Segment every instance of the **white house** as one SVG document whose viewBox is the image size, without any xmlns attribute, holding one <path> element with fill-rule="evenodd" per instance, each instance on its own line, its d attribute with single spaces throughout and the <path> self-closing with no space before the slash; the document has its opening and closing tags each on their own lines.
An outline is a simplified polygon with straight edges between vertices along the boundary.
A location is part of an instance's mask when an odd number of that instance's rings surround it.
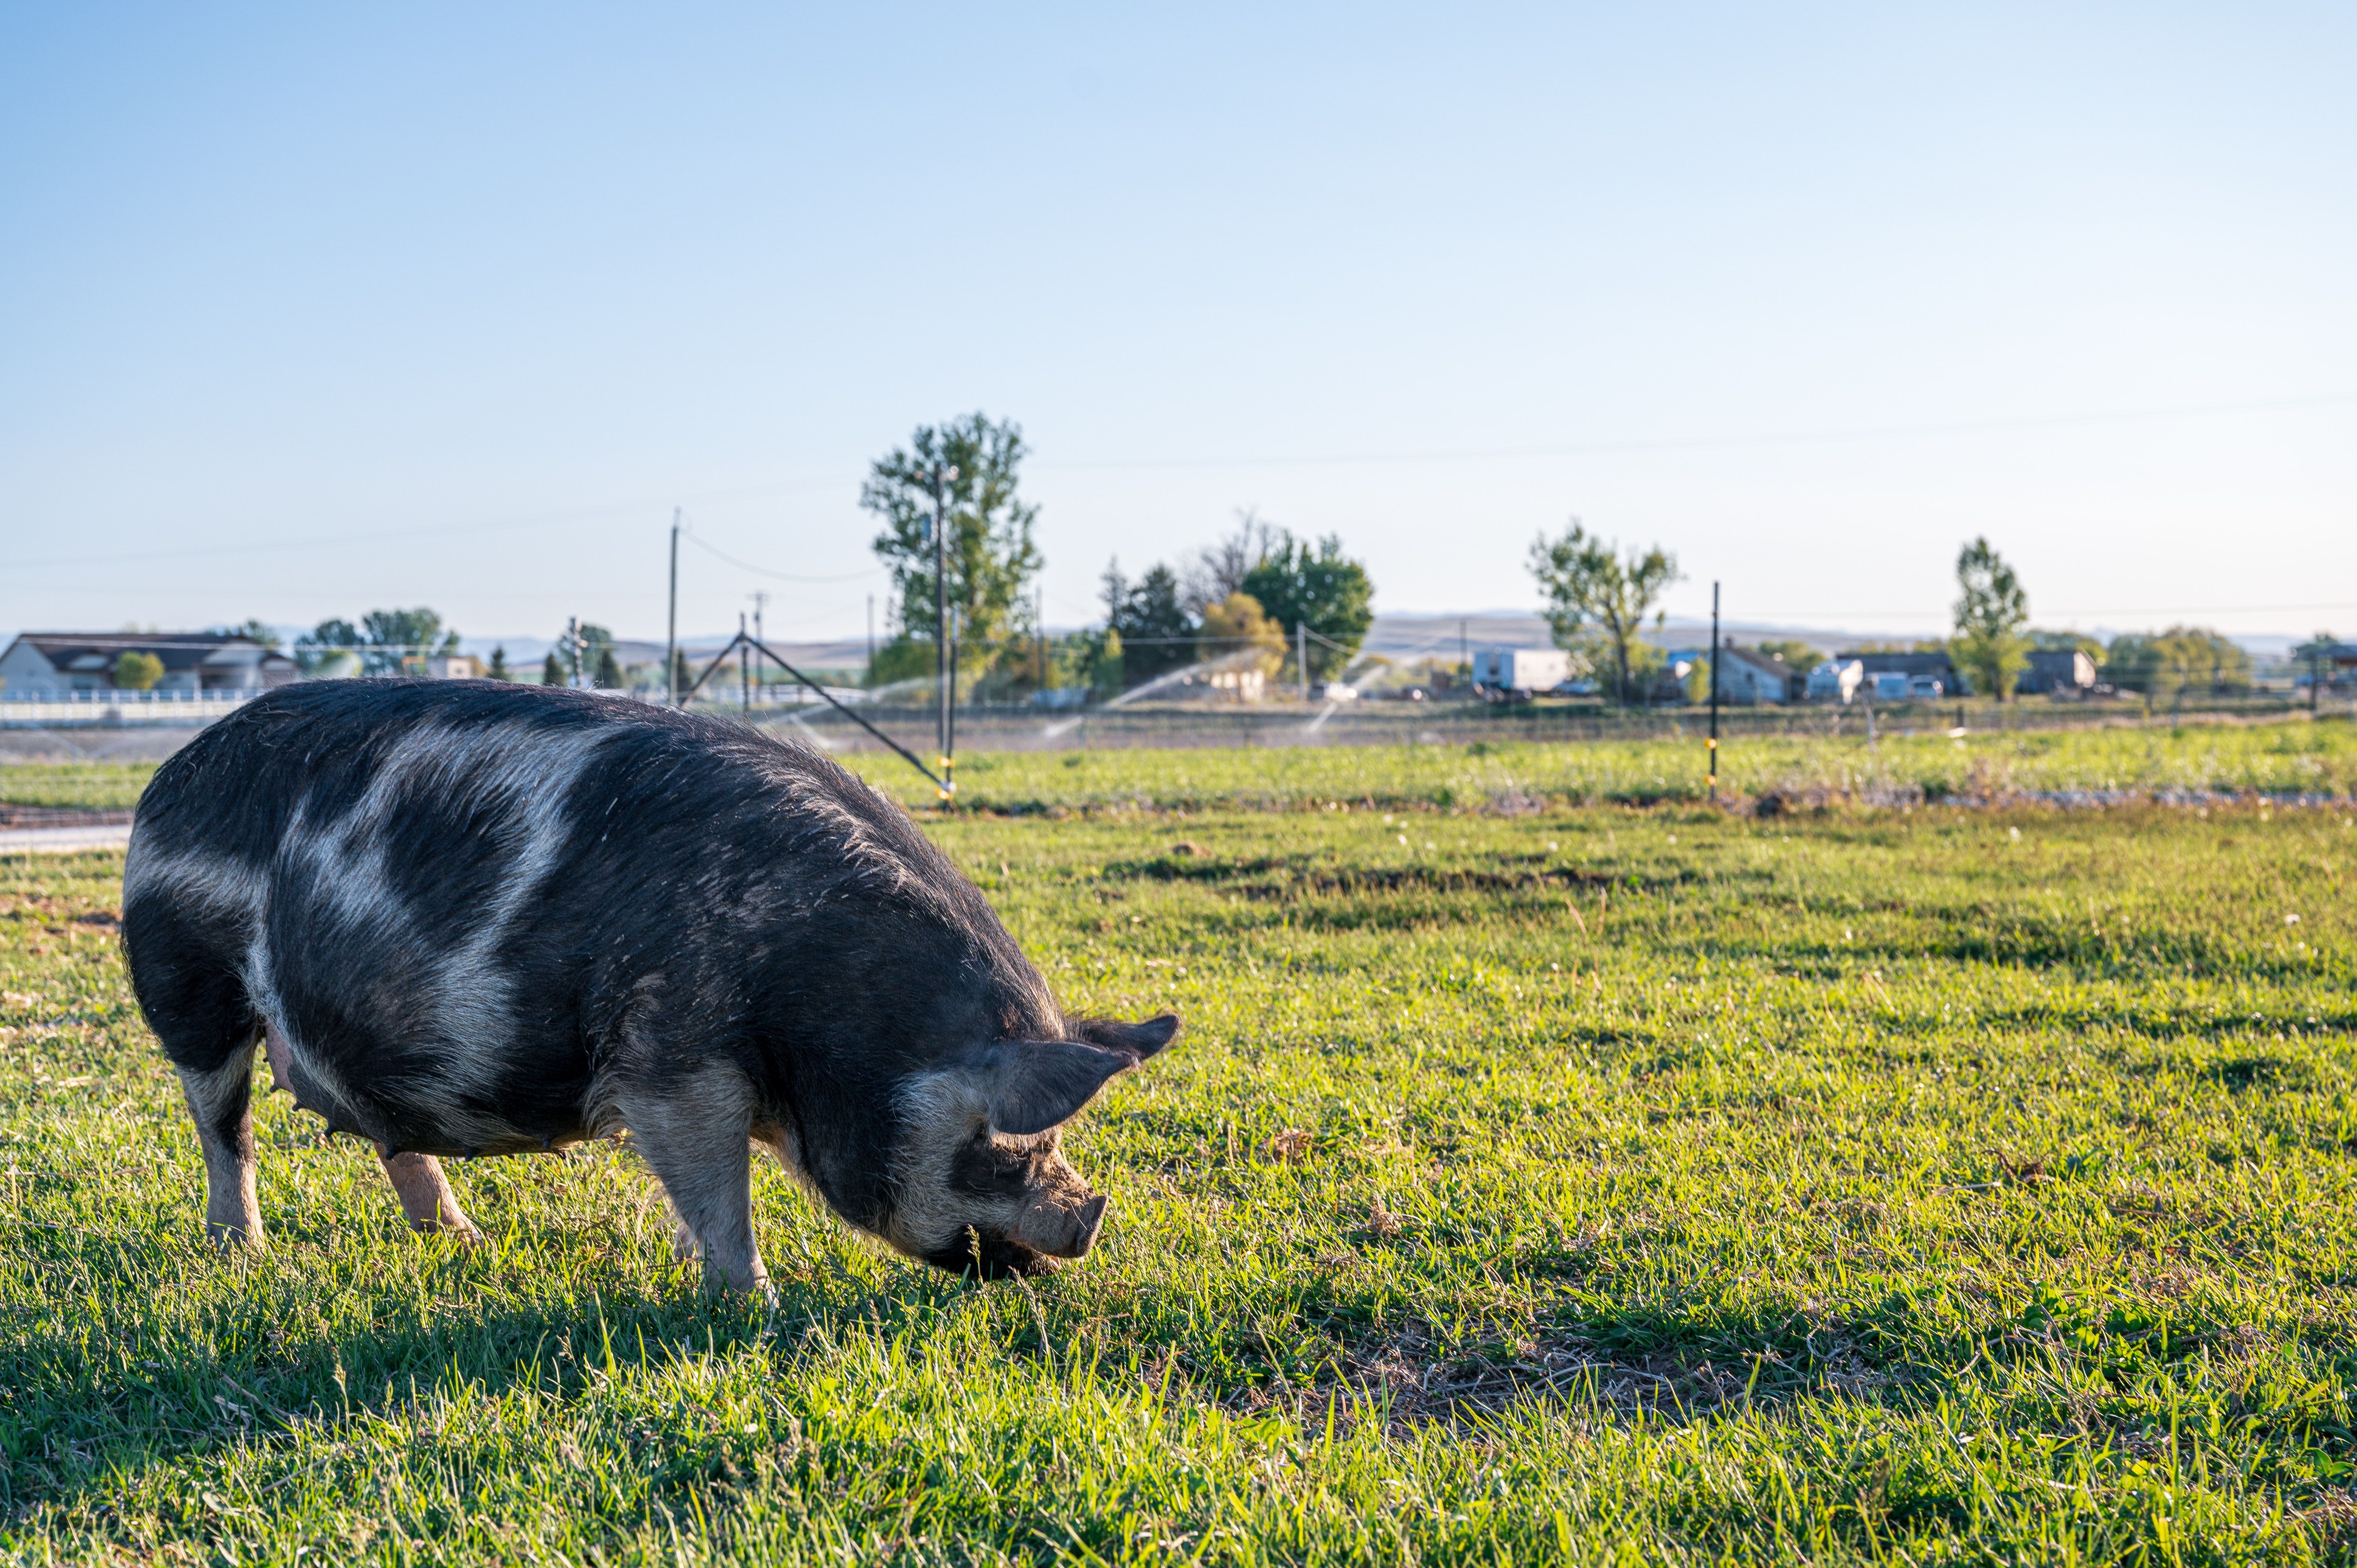
<svg viewBox="0 0 2357 1568">
<path fill-rule="evenodd" d="M 154 691 L 193 694 L 224 691 L 254 690 L 285 684 L 296 677 L 291 659 L 245 637 L 215 632 L 138 633 L 31 632 L 19 635 L 0 656 L 0 690 L 12 698 L 59 699 L 74 693 L 113 691 L 116 660 L 125 652 L 153 655 L 165 671 Z"/>
</svg>

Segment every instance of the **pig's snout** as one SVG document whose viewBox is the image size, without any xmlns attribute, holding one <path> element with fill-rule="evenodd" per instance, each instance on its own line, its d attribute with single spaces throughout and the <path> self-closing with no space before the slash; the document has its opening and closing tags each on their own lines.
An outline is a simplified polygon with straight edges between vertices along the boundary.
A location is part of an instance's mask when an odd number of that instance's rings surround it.
<svg viewBox="0 0 2357 1568">
<path fill-rule="evenodd" d="M 1009 1240 L 1029 1251 L 1055 1258 L 1076 1259 L 1085 1256 L 1095 1241 L 1110 1202 L 1100 1193 L 1075 1206 L 1047 1199 L 1033 1205 L 1021 1215 L 1007 1235 Z"/>
</svg>

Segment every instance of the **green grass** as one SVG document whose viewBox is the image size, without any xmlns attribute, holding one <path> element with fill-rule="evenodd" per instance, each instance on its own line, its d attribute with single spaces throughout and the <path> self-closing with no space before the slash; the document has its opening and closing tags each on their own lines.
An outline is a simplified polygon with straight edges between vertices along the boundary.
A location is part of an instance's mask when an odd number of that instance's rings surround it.
<svg viewBox="0 0 2357 1568">
<path fill-rule="evenodd" d="M 113 938 L 119 857 L 0 858 L 0 1158 L 13 1197 L 0 1263 L 0 1561 L 991 1562 L 2307 1562 L 2357 1558 L 2357 1051 L 2356 831 L 2346 810 L 1912 811 L 1753 822 L 1692 808 L 1601 808 L 1511 817 L 1348 810 L 963 819 L 932 824 L 1075 1009 L 1182 1012 L 1189 1033 L 1074 1124 L 1073 1158 L 1117 1203 L 1099 1252 L 1048 1282 L 963 1285 L 851 1240 L 771 1169 L 756 1187 L 779 1312 L 708 1302 L 672 1261 L 645 1175 L 624 1149 L 455 1167 L 453 1181 L 490 1240 L 473 1251 L 407 1235 L 372 1157 L 272 1096 L 259 1119 L 269 1254 L 223 1261 L 201 1245 L 202 1172 L 174 1082 L 130 1005 Z"/>
<path fill-rule="evenodd" d="M 157 765 L 152 762 L 127 763 L 0 764 L 0 804 L 59 808 L 126 809 L 135 805 Z"/>
<path fill-rule="evenodd" d="M 1444 746 L 1082 750 L 967 755 L 958 766 L 959 797 L 967 807 L 994 811 L 1232 806 L 1260 810 L 1342 802 L 1459 810 L 1521 794 L 1566 803 L 1699 801 L 1706 796 L 1699 717 L 1687 714 L 1694 739 L 1553 744 L 1494 742 Z M 1929 798 L 2026 790 L 2211 790 L 2346 794 L 2357 789 L 2357 725 L 2300 719 L 2273 725 L 1975 734 L 1953 740 L 1943 731 L 1883 736 L 1870 748 L 1860 735 L 1808 739 L 1773 737 L 1727 742 L 1721 770 L 1723 789 L 1751 797 L 1773 789 L 1850 798 L 1920 790 Z M 145 763 L 0 766 L 0 804 L 132 807 L 155 767 Z M 841 760 L 909 805 L 931 804 L 933 787 L 888 752 L 845 754 Z"/>
<path fill-rule="evenodd" d="M 1693 739 L 1543 744 L 1033 752 L 985 754 L 960 760 L 959 800 L 971 808 L 1006 811 L 1120 808 L 1291 807 L 1331 801 L 1448 810 L 1483 806 L 1498 797 L 1532 796 L 1566 803 L 1698 801 L 1705 798 L 1705 749 L 1697 718 Z M 1862 737 L 1728 741 L 1723 755 L 1722 789 L 1750 797 L 1774 789 L 1850 798 L 1920 790 L 1929 797 L 2061 789 L 2136 790 L 2200 789 L 2345 794 L 2357 788 L 2357 725 L 2304 721 L 2267 725 L 1977 734 L 1953 740 L 1943 732 L 1883 736 L 1870 749 Z M 931 802 L 933 788 L 896 757 L 864 752 L 842 759 L 909 805 Z"/>
</svg>

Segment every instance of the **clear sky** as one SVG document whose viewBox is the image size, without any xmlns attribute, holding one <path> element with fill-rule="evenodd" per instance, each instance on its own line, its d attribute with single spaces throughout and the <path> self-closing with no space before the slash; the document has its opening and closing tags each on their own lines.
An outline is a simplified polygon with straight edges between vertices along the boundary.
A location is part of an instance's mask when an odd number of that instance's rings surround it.
<svg viewBox="0 0 2357 1568">
<path fill-rule="evenodd" d="M 923 424 L 979 408 L 1024 425 L 1052 622 L 1086 619 L 1110 554 L 1132 571 L 1212 539 L 1244 505 L 1302 533 L 1337 532 L 1370 564 L 1383 610 L 1528 606 L 1527 542 L 1575 513 L 1606 534 L 1674 548 L 1689 574 L 1671 608 L 1704 609 L 1714 576 L 1747 618 L 1938 632 L 1961 541 L 1985 532 L 2020 566 L 2040 623 L 2129 628 L 2190 618 L 2240 632 L 2357 631 L 2357 13 L 2341 5 L 1274 6 L 116 5 L 0 7 L 0 628 L 286 622 L 425 602 L 470 634 L 548 635 L 574 614 L 660 638 L 665 531 L 674 504 L 717 549 L 813 584 L 769 579 L 685 552 L 683 624 L 717 631 L 763 586 L 774 636 L 856 636 L 882 588 L 856 495 L 866 464 Z"/>
</svg>

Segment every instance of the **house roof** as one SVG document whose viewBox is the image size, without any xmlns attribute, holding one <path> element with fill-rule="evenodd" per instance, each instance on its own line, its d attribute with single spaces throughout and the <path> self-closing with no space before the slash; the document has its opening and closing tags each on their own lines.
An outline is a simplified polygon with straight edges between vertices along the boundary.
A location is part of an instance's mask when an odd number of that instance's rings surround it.
<svg viewBox="0 0 2357 1568">
<path fill-rule="evenodd" d="M 1799 672 L 1785 661 L 1755 650 L 1729 644 L 1720 650 L 1723 658 L 1738 664 L 1749 667 L 1758 673 L 1786 681 Z"/>
<path fill-rule="evenodd" d="M 9 645 L 30 644 L 54 669 L 110 670 L 122 652 L 144 652 L 157 658 L 167 672 L 191 670 L 207 663 L 293 662 L 285 657 L 242 635 L 206 632 L 136 633 L 26 632 Z M 221 658 L 224 653 L 245 654 L 250 652 L 259 658 Z"/>
</svg>

